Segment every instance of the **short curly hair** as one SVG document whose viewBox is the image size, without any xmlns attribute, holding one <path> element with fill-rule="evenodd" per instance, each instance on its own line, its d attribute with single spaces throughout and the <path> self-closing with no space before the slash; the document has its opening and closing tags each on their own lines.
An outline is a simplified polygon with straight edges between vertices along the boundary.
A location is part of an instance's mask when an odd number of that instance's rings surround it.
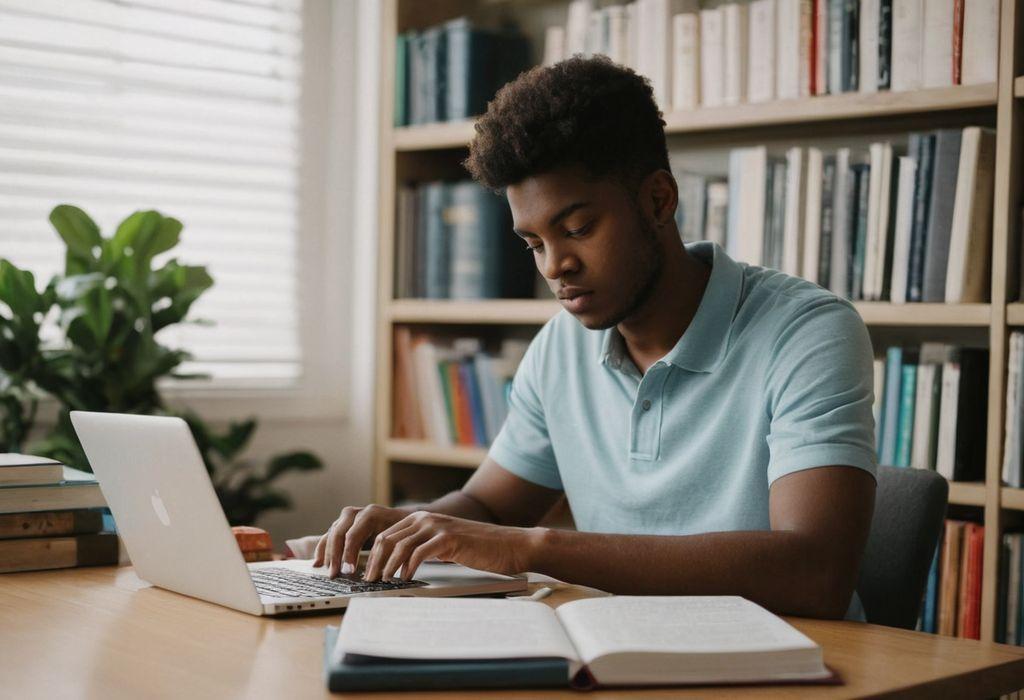
<svg viewBox="0 0 1024 700">
<path fill-rule="evenodd" d="M 664 121 L 655 101 L 649 81 L 628 68 L 616 64 L 603 55 L 589 58 L 577 56 L 546 67 L 536 67 L 524 73 L 499 91 L 475 126 L 476 134 L 470 145 L 470 153 L 464 164 L 474 179 L 489 189 L 500 191 L 529 177 L 563 167 L 581 166 L 590 177 L 616 179 L 633 191 L 649 173 L 660 169 L 669 170 Z"/>
</svg>

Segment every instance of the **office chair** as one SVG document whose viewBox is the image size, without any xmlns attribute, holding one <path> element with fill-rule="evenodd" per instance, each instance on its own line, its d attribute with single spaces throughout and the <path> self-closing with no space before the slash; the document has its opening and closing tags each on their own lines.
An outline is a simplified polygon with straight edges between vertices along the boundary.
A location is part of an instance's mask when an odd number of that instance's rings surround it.
<svg viewBox="0 0 1024 700">
<path fill-rule="evenodd" d="M 913 630 L 920 612 L 930 567 L 945 518 L 949 487 L 945 478 L 933 471 L 916 469 L 879 466 L 874 514 L 856 589 L 863 605 L 867 622 Z"/>
</svg>

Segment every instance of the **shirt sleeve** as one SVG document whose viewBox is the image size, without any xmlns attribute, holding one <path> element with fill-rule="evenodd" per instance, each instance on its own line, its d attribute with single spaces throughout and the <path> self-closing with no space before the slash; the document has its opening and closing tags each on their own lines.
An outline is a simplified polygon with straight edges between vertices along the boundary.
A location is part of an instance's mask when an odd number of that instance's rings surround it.
<svg viewBox="0 0 1024 700">
<path fill-rule="evenodd" d="M 768 483 L 790 473 L 814 467 L 841 465 L 863 469 L 877 479 L 873 401 L 873 358 L 871 342 L 862 320 L 852 307 L 836 298 L 803 310 L 780 334 L 769 365 L 767 382 L 770 417 Z"/>
<path fill-rule="evenodd" d="M 532 341 L 515 374 L 510 392 L 508 416 L 490 448 L 488 455 L 491 459 L 508 471 L 528 481 L 551 489 L 564 490 L 548 430 L 540 387 L 543 386 L 541 372 L 543 365 L 542 358 L 549 334 L 546 327 Z"/>
</svg>

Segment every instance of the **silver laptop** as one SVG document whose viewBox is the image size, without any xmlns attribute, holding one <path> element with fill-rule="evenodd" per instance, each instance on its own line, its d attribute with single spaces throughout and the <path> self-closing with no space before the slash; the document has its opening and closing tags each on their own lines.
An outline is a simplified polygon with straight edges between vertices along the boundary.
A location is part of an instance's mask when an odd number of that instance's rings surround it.
<svg viewBox="0 0 1024 700">
<path fill-rule="evenodd" d="M 416 581 L 366 582 L 356 577 L 328 579 L 325 567 L 313 568 L 311 559 L 246 564 L 222 510 L 196 444 L 186 423 L 179 418 L 71 411 L 71 419 L 116 522 L 119 533 L 139 577 L 159 587 L 256 615 L 275 615 L 341 608 L 354 596 L 460 596 L 523 592 L 527 586 L 525 576 L 506 576 L 438 562 L 426 562 L 417 570 Z"/>
</svg>

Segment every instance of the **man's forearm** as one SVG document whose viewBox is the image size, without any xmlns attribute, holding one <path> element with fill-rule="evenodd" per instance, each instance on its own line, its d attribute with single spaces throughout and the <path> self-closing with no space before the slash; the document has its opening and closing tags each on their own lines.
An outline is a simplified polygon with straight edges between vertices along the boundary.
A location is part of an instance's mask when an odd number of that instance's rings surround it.
<svg viewBox="0 0 1024 700">
<path fill-rule="evenodd" d="M 429 503 L 401 507 L 400 509 L 412 513 L 418 511 L 425 511 L 443 514 L 461 518 L 483 522 L 496 522 L 496 518 L 485 505 L 462 490 L 455 490 Z"/>
<path fill-rule="evenodd" d="M 738 531 L 686 536 L 613 535 L 536 528 L 532 531 L 530 570 L 619 594 L 659 595 L 740 595 L 778 613 L 817 617 L 843 617 L 853 590 L 858 562 L 840 562 L 829 556 L 828 545 L 792 531 Z"/>
</svg>

